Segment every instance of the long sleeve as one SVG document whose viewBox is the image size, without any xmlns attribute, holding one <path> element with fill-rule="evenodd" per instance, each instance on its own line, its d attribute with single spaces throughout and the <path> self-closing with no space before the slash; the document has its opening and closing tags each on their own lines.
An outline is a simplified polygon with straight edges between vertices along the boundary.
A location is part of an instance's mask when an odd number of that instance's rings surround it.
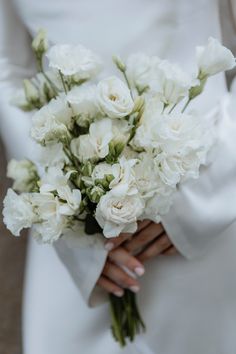
<svg viewBox="0 0 236 354">
<path fill-rule="evenodd" d="M 30 113 L 21 112 L 20 110 L 10 105 L 9 102 L 17 87 L 21 85 L 23 79 L 31 76 L 34 69 L 34 62 L 30 48 L 30 37 L 26 29 L 20 19 L 15 12 L 11 0 L 0 0 L 0 89 L 1 93 L 0 98 L 0 134 L 5 145 L 8 158 L 30 158 L 34 159 L 35 147 L 33 141 L 29 138 L 30 120 Z M 97 295 L 100 291 L 95 286 L 97 280 L 103 268 L 107 253 L 104 249 L 102 239 L 98 237 L 95 243 L 91 243 L 81 249 L 79 243 L 80 237 L 76 241 L 67 242 L 62 239 L 55 246 L 55 250 L 74 280 L 80 291 L 84 299 L 91 304 L 96 303 Z M 73 247 L 69 247 L 73 242 Z"/>
<path fill-rule="evenodd" d="M 219 120 L 218 129 L 218 143 L 214 150 L 213 159 L 212 163 L 201 170 L 200 178 L 197 180 L 190 181 L 179 188 L 175 198 L 174 203 L 168 215 L 163 218 L 163 223 L 166 230 L 173 243 L 183 255 L 190 259 L 197 258 L 206 253 L 210 246 L 211 248 L 219 237 L 223 237 L 224 233 L 232 224 L 236 223 L 236 122 L 236 91 L 231 94 L 227 94 L 220 100 L 220 104 L 218 112 Z"/>
</svg>

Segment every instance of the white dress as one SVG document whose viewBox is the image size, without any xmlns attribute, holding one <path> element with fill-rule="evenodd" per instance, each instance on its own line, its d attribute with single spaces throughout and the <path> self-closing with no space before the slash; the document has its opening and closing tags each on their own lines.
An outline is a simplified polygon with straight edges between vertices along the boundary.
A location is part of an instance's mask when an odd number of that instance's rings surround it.
<svg viewBox="0 0 236 354">
<path fill-rule="evenodd" d="M 178 191 L 173 207 L 163 223 L 170 237 L 182 255 L 170 257 L 159 257 L 146 264 L 146 272 L 141 281 L 141 290 L 138 296 L 139 305 L 147 326 L 147 332 L 123 350 L 114 342 L 109 329 L 109 311 L 107 302 L 92 309 L 86 305 L 84 300 L 96 306 L 105 297 L 94 286 L 104 264 L 106 254 L 101 242 L 82 252 L 79 248 L 71 249 L 60 240 L 55 250 L 49 246 L 40 246 L 31 240 L 29 244 L 25 282 L 23 332 L 24 354 L 78 354 L 86 352 L 90 354 L 130 354 L 134 353 L 149 354 L 236 354 L 236 346 L 236 197 L 236 112 L 230 96 L 225 98 L 226 88 L 223 76 L 218 75 L 207 85 L 205 96 L 195 101 L 204 112 L 221 101 L 220 123 L 221 127 L 216 161 L 202 171 L 199 181 L 190 181 Z M 10 106 L 8 100 L 13 89 L 33 68 L 27 32 L 32 35 L 41 27 L 47 28 L 51 42 L 65 42 L 80 43 L 99 53 L 112 74 L 111 54 L 117 53 L 124 58 L 130 53 L 141 51 L 174 60 L 189 70 L 192 66 L 195 45 L 204 44 L 209 36 L 221 38 L 217 0 L 118 0 L 16 0 L 11 4 L 11 0 L 0 0 L 0 118 L 1 133 L 10 157 L 34 156 L 34 147 L 27 137 L 30 117 Z"/>
</svg>

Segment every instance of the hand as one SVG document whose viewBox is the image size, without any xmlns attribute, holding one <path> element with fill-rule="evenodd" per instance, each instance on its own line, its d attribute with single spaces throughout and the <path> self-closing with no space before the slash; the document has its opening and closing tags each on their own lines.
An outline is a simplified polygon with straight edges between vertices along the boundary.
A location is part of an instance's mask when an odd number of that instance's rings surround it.
<svg viewBox="0 0 236 354">
<path fill-rule="evenodd" d="M 140 229 L 135 234 L 130 241 L 126 241 L 125 248 L 132 254 L 137 255 L 137 259 L 144 262 L 159 255 L 173 255 L 178 253 L 177 249 L 175 248 L 170 239 L 166 233 L 161 223 L 157 224 L 153 222 L 144 221 L 140 223 L 139 227 Z"/>
<path fill-rule="evenodd" d="M 123 288 L 127 288 L 136 293 L 139 291 L 140 287 L 138 280 L 135 277 L 135 275 L 140 276 L 144 274 L 144 268 L 142 264 L 138 259 L 133 256 L 123 247 L 119 247 L 108 253 L 108 257 L 104 267 L 101 275 L 97 283 L 101 287 L 108 292 L 113 294 L 119 297 L 123 296 L 124 292 Z M 129 271 L 131 275 L 130 275 L 121 267 L 125 267 Z"/>
<path fill-rule="evenodd" d="M 138 259 L 142 262 L 161 254 L 166 255 L 173 255 L 179 252 L 176 249 L 172 244 L 162 225 L 154 223 L 149 220 L 145 220 L 138 223 L 138 229 L 134 235 L 128 234 L 122 234 L 118 237 L 108 241 L 107 242 L 105 247 L 108 249 L 113 249 L 117 247 L 121 244 L 124 244 L 125 248 L 133 255 L 138 255 Z"/>
</svg>

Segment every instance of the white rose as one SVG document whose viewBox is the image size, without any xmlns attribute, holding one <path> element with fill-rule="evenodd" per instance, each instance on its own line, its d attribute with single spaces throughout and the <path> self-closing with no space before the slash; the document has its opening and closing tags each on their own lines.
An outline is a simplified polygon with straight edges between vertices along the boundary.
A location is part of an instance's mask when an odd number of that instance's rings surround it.
<svg viewBox="0 0 236 354">
<path fill-rule="evenodd" d="M 110 192 L 109 192 L 103 196 L 102 196 L 97 206 L 95 217 L 99 224 L 103 229 L 104 236 L 108 238 L 113 237 L 119 236 L 120 232 L 127 232 L 134 233 L 137 229 L 137 221 L 139 217 L 143 212 L 144 208 L 144 204 L 138 195 L 129 196 L 125 196 L 120 198 L 115 196 Z"/>
<path fill-rule="evenodd" d="M 72 113 L 66 101 L 64 95 L 55 99 L 51 100 L 48 105 L 45 106 L 35 113 L 32 119 L 32 123 L 31 134 L 32 138 L 38 142 L 44 144 L 50 142 L 57 142 L 68 137 L 69 133 L 68 128 L 70 128 L 72 123 Z"/>
<path fill-rule="evenodd" d="M 192 86 L 197 84 L 197 80 L 194 80 L 177 65 L 169 62 L 166 60 L 164 60 L 159 63 L 158 69 L 158 73 L 157 77 L 151 78 L 149 84 L 151 91 L 159 94 L 160 100 L 164 103 L 168 105 L 173 105 L 177 103 L 182 99 L 188 95 L 189 90 Z"/>
<path fill-rule="evenodd" d="M 32 162 L 28 160 L 24 160 L 18 161 L 14 159 L 13 159 L 8 163 L 7 170 L 7 177 L 13 179 L 14 181 L 13 185 L 13 189 L 19 192 L 27 192 L 31 191 L 32 185 L 38 178 L 37 170 L 35 166 Z"/>
<path fill-rule="evenodd" d="M 231 51 L 222 45 L 217 39 L 210 37 L 206 46 L 200 46 L 196 48 L 197 61 L 199 70 L 201 76 L 207 76 L 214 75 L 218 73 L 223 71 L 232 69 L 235 65 L 235 59 Z"/>
<path fill-rule="evenodd" d="M 130 114 L 133 110 L 134 104 L 129 88 L 125 85 L 123 81 L 116 77 L 110 77 L 100 81 L 97 87 L 98 102 L 99 102 L 101 109 L 108 117 L 113 118 L 122 118 Z"/>
<path fill-rule="evenodd" d="M 108 155 L 109 151 L 109 144 L 113 138 L 112 127 L 112 123 L 110 119 L 106 118 L 95 122 L 91 124 L 89 130 L 89 134 L 79 136 L 78 138 L 72 140 L 71 145 L 72 153 L 81 161 L 85 161 L 89 159 L 103 159 Z"/>
<path fill-rule="evenodd" d="M 203 138 L 205 134 L 204 129 L 206 125 L 202 123 L 202 118 L 194 114 L 177 113 L 173 113 L 169 114 L 164 114 L 161 120 L 159 120 L 157 128 L 158 138 L 162 150 L 169 154 L 177 154 L 182 156 L 192 150 L 195 150 L 202 146 L 203 142 Z"/>
<path fill-rule="evenodd" d="M 25 193 L 18 195 L 11 189 L 8 189 L 6 196 L 3 202 L 3 220 L 7 227 L 12 233 L 13 235 L 18 236 L 23 228 L 30 228 L 37 217 L 34 213 L 31 201 L 31 194 Z"/>
<path fill-rule="evenodd" d="M 159 58 L 155 56 L 148 56 L 142 53 L 138 53 L 130 56 L 127 61 L 127 68 L 126 72 L 130 83 L 133 87 L 137 87 L 139 91 L 143 91 L 145 88 L 149 87 L 150 81 L 154 79 L 153 78 L 157 76 L 158 70 L 158 66 L 160 62 Z"/>
<path fill-rule="evenodd" d="M 56 70 L 60 70 L 63 75 L 72 77 L 74 81 L 86 80 L 91 78 L 98 74 L 101 69 L 101 62 L 100 58 L 91 51 L 87 49 L 81 45 L 73 45 L 63 44 L 61 45 L 54 45 L 49 51 L 47 55 L 49 62 L 50 67 Z"/>
<path fill-rule="evenodd" d="M 67 99 L 70 104 L 72 108 L 73 113 L 76 117 L 76 121 L 79 126 L 86 127 L 96 118 L 98 118 L 101 114 L 97 100 L 96 91 L 96 85 L 80 85 L 82 86 L 77 86 L 72 89 L 67 95 Z"/>
</svg>

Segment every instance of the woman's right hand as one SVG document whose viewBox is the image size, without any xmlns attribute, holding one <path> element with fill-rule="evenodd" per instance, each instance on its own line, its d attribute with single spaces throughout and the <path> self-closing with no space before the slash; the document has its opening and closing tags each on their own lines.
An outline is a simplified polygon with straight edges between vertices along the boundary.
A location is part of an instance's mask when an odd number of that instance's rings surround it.
<svg viewBox="0 0 236 354">
<path fill-rule="evenodd" d="M 106 262 L 101 275 L 98 280 L 97 284 L 106 291 L 115 295 L 119 297 L 123 296 L 125 287 L 135 293 L 139 291 L 140 285 L 137 279 L 137 276 L 142 276 L 145 271 L 143 264 L 135 257 L 130 254 L 125 248 L 121 246 L 109 252 Z M 129 274 L 122 268 L 125 268 L 132 273 Z"/>
</svg>

